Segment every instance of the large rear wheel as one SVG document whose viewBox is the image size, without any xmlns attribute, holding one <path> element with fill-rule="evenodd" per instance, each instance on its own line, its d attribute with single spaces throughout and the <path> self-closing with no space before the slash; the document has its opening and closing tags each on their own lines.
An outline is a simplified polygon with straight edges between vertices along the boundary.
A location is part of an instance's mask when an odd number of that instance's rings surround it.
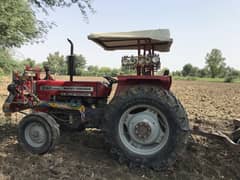
<svg viewBox="0 0 240 180">
<path fill-rule="evenodd" d="M 142 86 L 129 88 L 119 96 L 114 98 L 108 106 L 105 116 L 106 121 L 103 125 L 106 133 L 106 140 L 111 146 L 111 151 L 120 162 L 126 162 L 130 165 L 137 166 L 143 166 L 158 169 L 169 166 L 175 162 L 177 155 L 182 153 L 186 145 L 189 133 L 189 126 L 187 116 L 183 107 L 171 92 L 158 87 Z"/>
</svg>

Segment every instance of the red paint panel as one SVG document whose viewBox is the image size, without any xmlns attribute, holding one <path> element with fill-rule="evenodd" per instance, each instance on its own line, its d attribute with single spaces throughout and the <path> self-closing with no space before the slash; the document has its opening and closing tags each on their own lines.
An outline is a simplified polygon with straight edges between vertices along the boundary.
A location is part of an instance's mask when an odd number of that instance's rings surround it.
<svg viewBox="0 0 240 180">
<path fill-rule="evenodd" d="M 172 83 L 172 79 L 171 76 L 118 76 L 118 84 L 117 89 L 115 94 L 117 97 L 120 93 L 122 91 L 128 88 L 130 87 L 128 86 L 141 85 L 146 84 L 150 85 L 159 86 L 167 90 L 171 90 L 170 89 Z"/>
</svg>

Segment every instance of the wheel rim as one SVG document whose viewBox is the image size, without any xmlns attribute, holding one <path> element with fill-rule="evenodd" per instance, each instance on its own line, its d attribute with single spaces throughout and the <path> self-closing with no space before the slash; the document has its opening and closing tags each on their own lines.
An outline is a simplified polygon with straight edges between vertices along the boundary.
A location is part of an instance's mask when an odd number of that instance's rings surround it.
<svg viewBox="0 0 240 180">
<path fill-rule="evenodd" d="M 129 108 L 123 113 L 120 119 L 118 128 L 120 140 L 122 141 L 123 145 L 131 151 L 136 154 L 143 155 L 151 155 L 156 153 L 164 147 L 168 140 L 169 136 L 169 125 L 166 116 L 158 109 L 152 106 L 143 104 L 145 105 L 136 105 Z"/>
<path fill-rule="evenodd" d="M 47 136 L 48 136 L 47 132 L 45 128 L 42 123 L 36 122 L 32 122 L 27 125 L 24 132 L 25 139 L 27 143 L 31 146 L 35 148 L 38 148 L 44 145 L 47 141 Z"/>
</svg>

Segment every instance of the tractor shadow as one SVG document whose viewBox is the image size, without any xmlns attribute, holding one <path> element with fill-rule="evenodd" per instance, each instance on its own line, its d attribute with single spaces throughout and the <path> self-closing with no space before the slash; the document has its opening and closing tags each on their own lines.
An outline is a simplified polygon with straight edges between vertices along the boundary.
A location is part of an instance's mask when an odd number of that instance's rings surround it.
<svg viewBox="0 0 240 180">
<path fill-rule="evenodd" d="M 60 140 L 53 151 L 43 155 L 33 155 L 24 151 L 19 145 L 16 139 L 16 135 L 17 129 L 16 125 L 6 125 L 0 126 L 0 179 L 49 179 L 47 178 L 58 179 L 61 177 L 63 179 L 131 179 L 135 180 L 142 179 L 182 179 L 186 180 L 191 179 L 239 179 L 240 175 L 239 169 L 234 167 L 239 167 L 240 163 L 240 153 L 235 153 L 225 148 L 224 145 L 218 142 L 197 137 L 192 138 L 188 144 L 186 151 L 183 156 L 178 159 L 174 166 L 165 170 L 158 172 L 148 169 L 137 168 L 133 169 L 124 164 L 120 164 L 111 156 L 108 147 L 105 146 L 103 134 L 101 131 L 89 129 L 87 131 L 79 132 L 63 131 L 61 134 Z"/>
<path fill-rule="evenodd" d="M 1 143 L 4 139 L 8 138 L 7 139 L 15 138 L 17 133 L 17 128 L 16 124 L 6 123 L 2 125 L 0 125 L 0 141 Z"/>
</svg>

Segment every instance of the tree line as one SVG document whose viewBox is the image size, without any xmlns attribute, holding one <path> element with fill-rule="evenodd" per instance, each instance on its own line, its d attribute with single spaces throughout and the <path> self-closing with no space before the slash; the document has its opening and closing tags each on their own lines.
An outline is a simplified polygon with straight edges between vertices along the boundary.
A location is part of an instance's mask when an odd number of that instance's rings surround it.
<svg viewBox="0 0 240 180">
<path fill-rule="evenodd" d="M 52 74 L 59 75 L 67 75 L 67 64 L 66 57 L 58 52 L 50 53 L 46 59 L 46 60 L 40 63 L 37 63 L 36 60 L 29 58 L 22 60 L 18 60 L 14 59 L 9 50 L 2 50 L 4 49 L 0 50 L 0 75 L 8 75 L 13 71 L 17 71 L 21 72 L 24 70 L 25 66 L 34 67 L 38 67 L 42 69 L 43 69 L 44 66 L 50 67 L 49 68 Z M 77 54 L 75 59 L 76 75 L 87 76 L 102 76 L 106 75 L 115 76 L 122 73 L 128 73 L 130 72 L 126 72 L 120 68 L 101 67 L 94 65 L 87 65 L 86 60 L 84 56 L 80 54 Z"/>
<path fill-rule="evenodd" d="M 189 77 L 212 78 L 224 78 L 224 81 L 227 82 L 231 82 L 235 79 L 240 78 L 240 71 L 236 69 L 226 65 L 225 60 L 226 60 L 223 56 L 221 50 L 217 49 L 212 49 L 210 53 L 207 53 L 207 54 L 205 58 L 205 67 L 201 68 L 196 67 L 189 63 L 183 66 L 182 70 L 180 70 L 172 72 L 172 75 L 175 76 Z"/>
<path fill-rule="evenodd" d="M 234 68 L 227 66 L 225 62 L 225 58 L 223 57 L 222 52 L 218 49 L 212 49 L 211 52 L 206 54 L 205 60 L 205 64 L 206 64 L 204 68 L 199 68 L 189 63 L 183 66 L 182 70 L 174 71 L 170 75 L 181 77 L 189 77 L 212 78 L 224 78 L 224 82 L 231 82 L 235 79 L 240 78 L 240 71 Z M 52 73 L 58 75 L 67 75 L 67 66 L 66 57 L 58 52 L 50 53 L 46 59 L 46 60 L 40 63 L 36 63 L 36 61 L 30 58 L 25 59 L 21 61 L 14 59 L 9 50 L 5 49 L 0 49 L 0 75 L 9 74 L 13 71 L 22 71 L 26 65 L 31 67 L 35 67 L 37 66 L 43 69 L 44 66 L 48 66 L 51 72 Z M 75 59 L 76 75 L 85 76 L 102 76 L 106 75 L 115 76 L 121 74 L 135 74 L 135 71 L 127 71 L 126 69 L 105 67 L 101 67 L 94 65 L 87 65 L 85 57 L 81 54 L 77 54 Z M 162 69 L 156 74 L 161 75 L 165 69 Z"/>
<path fill-rule="evenodd" d="M 76 54 L 75 57 L 75 61 L 76 75 L 87 76 L 102 76 L 106 75 L 115 76 L 120 73 L 121 70 L 117 68 L 104 67 L 100 67 L 95 65 L 87 65 L 86 60 L 84 56 L 80 54 Z M 41 62 L 43 63 L 39 65 L 41 66 L 48 66 L 52 73 L 60 75 L 67 75 L 67 64 L 66 57 L 65 57 L 58 52 L 56 52 L 52 54 L 50 53 L 47 58 L 47 61 Z"/>
</svg>

